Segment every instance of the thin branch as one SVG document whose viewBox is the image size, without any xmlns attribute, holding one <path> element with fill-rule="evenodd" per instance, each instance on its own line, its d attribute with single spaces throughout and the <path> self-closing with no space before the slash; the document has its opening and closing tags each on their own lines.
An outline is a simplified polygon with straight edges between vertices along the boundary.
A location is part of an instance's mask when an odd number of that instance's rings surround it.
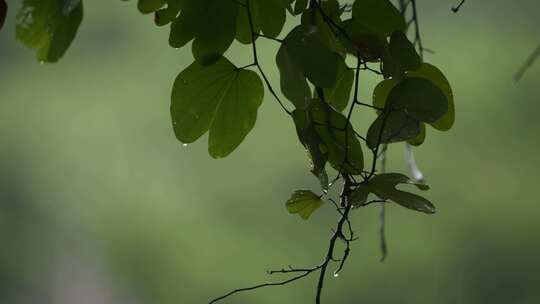
<svg viewBox="0 0 540 304">
<path fill-rule="evenodd" d="M 278 102 L 282 108 L 288 115 L 292 115 L 292 112 L 286 108 L 281 100 L 277 95 L 272 86 L 268 78 L 264 72 L 259 62 L 256 44 L 255 33 L 252 14 L 251 13 L 251 9 L 250 0 L 246 0 L 246 7 L 250 29 L 252 33 L 252 47 L 254 62 L 257 67 L 267 86 L 270 92 Z"/>
<path fill-rule="evenodd" d="M 517 82 L 521 79 L 527 70 L 533 65 L 540 55 L 540 45 L 538 45 L 538 46 L 533 53 L 529 56 L 525 62 L 521 67 L 515 74 L 514 77 L 514 81 Z"/>
<path fill-rule="evenodd" d="M 457 13 L 458 13 L 462 6 L 465 2 L 465 0 L 461 0 L 459 4 L 458 5 L 451 8 L 452 12 Z"/>
<path fill-rule="evenodd" d="M 280 39 L 273 37 L 268 36 L 263 34 L 257 33 L 253 33 L 254 36 L 264 38 L 275 41 L 281 43 L 283 43 L 283 41 L 284 40 Z"/>
<path fill-rule="evenodd" d="M 283 286 L 303 278 L 306 277 L 312 273 L 314 272 L 312 271 L 307 271 L 303 273 L 294 277 L 283 281 L 271 283 L 265 283 L 245 288 L 236 289 L 224 295 L 214 299 L 213 300 L 208 303 L 212 304 L 231 296 L 237 293 L 254 290 L 266 287 L 275 286 Z"/>
</svg>

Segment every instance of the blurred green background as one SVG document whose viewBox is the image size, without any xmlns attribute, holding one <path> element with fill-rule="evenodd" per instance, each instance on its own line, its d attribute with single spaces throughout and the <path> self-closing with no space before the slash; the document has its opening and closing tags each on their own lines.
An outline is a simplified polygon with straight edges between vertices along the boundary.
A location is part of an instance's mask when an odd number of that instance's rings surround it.
<svg viewBox="0 0 540 304">
<path fill-rule="evenodd" d="M 337 215 L 329 204 L 306 222 L 287 213 L 283 203 L 295 189 L 318 189 L 291 123 L 268 93 L 255 128 L 236 152 L 224 160 L 211 160 L 206 151 L 206 137 L 185 148 L 175 139 L 169 119 L 169 96 L 174 77 L 193 60 L 189 49 L 175 50 L 167 46 L 168 28 L 155 28 L 152 17 L 139 15 L 134 2 L 108 1 L 85 1 L 85 16 L 76 41 L 60 63 L 40 66 L 32 53 L 14 40 L 14 16 L 18 3 L 12 0 L 8 19 L 0 38 L 0 303 L 103 303 L 203 303 L 230 290 L 270 279 L 264 271 L 290 265 L 301 267 L 315 265 L 322 259 Z M 324 295 L 326 303 L 540 303 L 540 208 L 537 194 L 540 140 L 540 63 L 533 67 L 517 85 L 511 77 L 538 43 L 540 2 L 533 0 L 509 1 L 468 1 L 458 15 L 449 10 L 457 1 L 419 1 L 424 43 L 436 52 L 425 59 L 441 67 L 453 85 L 458 112 L 456 126 L 449 134 L 430 130 L 427 143 L 414 151 L 432 189 L 427 195 L 438 207 L 437 215 L 427 216 L 392 205 L 388 209 L 388 240 L 391 252 L 385 263 L 379 263 L 377 206 L 357 210 L 352 217 L 359 240 L 354 243 L 349 264 L 338 278 L 328 277 Z M 291 286 L 266 289 L 230 298 L 223 303 L 313 303 L 315 276 Z M 277 70 L 274 63 L 276 42 L 261 41 L 262 62 L 277 87 Z M 391 147 L 389 169 L 405 173 L 402 144 Z M 237 45 L 227 55 L 238 65 L 251 63 L 250 49 Z M 365 73 L 361 88 L 363 99 L 368 101 L 376 79 Z M 368 110 L 356 116 L 359 125 L 375 118 Z"/>
</svg>

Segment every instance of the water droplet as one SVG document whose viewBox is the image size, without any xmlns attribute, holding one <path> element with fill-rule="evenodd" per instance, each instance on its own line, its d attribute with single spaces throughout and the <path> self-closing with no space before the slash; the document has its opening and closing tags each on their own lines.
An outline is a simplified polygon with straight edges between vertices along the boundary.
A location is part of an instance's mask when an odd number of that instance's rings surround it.
<svg viewBox="0 0 540 304">
<path fill-rule="evenodd" d="M 45 61 L 41 60 L 39 63 L 40 65 L 44 65 Z"/>
<path fill-rule="evenodd" d="M 187 147 L 188 145 L 189 144 L 185 143 L 181 145 L 184 147 Z"/>
<path fill-rule="evenodd" d="M 332 275 L 336 278 L 339 277 L 339 273 L 334 273 L 334 275 Z"/>
</svg>

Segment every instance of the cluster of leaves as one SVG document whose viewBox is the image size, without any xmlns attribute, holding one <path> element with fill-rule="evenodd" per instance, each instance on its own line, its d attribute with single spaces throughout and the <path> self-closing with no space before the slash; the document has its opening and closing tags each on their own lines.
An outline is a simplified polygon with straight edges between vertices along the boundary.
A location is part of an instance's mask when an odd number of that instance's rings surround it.
<svg viewBox="0 0 540 304">
<path fill-rule="evenodd" d="M 171 100 L 172 125 L 176 136 L 182 143 L 192 143 L 208 132 L 208 152 L 214 158 L 226 157 L 239 146 L 255 125 L 259 108 L 264 99 L 265 87 L 293 122 L 300 142 L 308 153 L 312 172 L 320 182 L 322 194 L 318 195 L 308 190 L 297 190 L 286 203 L 288 211 L 306 219 L 327 200 L 334 202 L 340 215 L 337 228 L 331 239 L 327 256 L 322 264 L 309 269 L 284 271 L 301 273 L 298 279 L 320 270 L 317 298 L 318 304 L 327 265 L 334 261 L 333 254 L 336 240 L 341 239 L 348 245 L 339 270 L 348 256 L 349 242 L 353 240 L 348 215 L 352 209 L 369 205 L 375 202 L 393 202 L 410 209 L 425 213 L 435 213 L 435 207 L 426 199 L 416 194 L 396 189 L 400 184 L 414 184 L 421 190 L 428 190 L 427 186 L 398 173 L 385 173 L 377 169 L 377 162 L 385 152 L 388 144 L 402 142 L 416 146 L 425 143 L 427 125 L 439 131 L 448 131 L 454 123 L 454 102 L 451 88 L 443 73 L 433 65 L 426 63 L 406 34 L 411 21 L 404 20 L 406 6 L 412 3 L 416 12 L 415 0 L 399 0 L 400 10 L 388 0 L 356 0 L 351 3 L 341 3 L 337 0 L 138 0 L 138 9 L 144 14 L 153 14 L 157 26 L 170 26 L 169 45 L 177 49 L 190 44 L 194 62 L 181 72 L 174 82 Z M 40 62 L 55 62 L 63 56 L 73 40 L 83 17 L 83 4 L 81 0 L 24 0 L 17 16 L 17 38 L 25 45 L 36 50 Z M 279 70 L 281 95 L 289 101 L 289 105 L 282 101 L 265 74 L 258 57 L 257 39 L 270 39 L 280 44 L 275 60 Z M 360 71 L 379 74 L 383 80 L 374 88 L 372 104 L 364 103 L 358 99 Z M 253 61 L 237 66 L 225 57 L 227 50 L 236 41 L 252 48 Z M 373 112 L 374 118 L 369 128 L 362 133 L 353 126 L 353 113 L 359 106 Z M 339 204 L 328 197 L 328 190 L 340 179 L 344 181 Z M 297 22 L 290 32 L 282 33 L 287 18 L 292 18 Z M 7 7 L 4 0 L 0 0 L 0 28 L 3 23 Z M 337 171 L 336 178 L 329 180 L 329 170 Z M 371 159 L 366 166 L 368 158 L 363 151 L 370 151 Z M 342 230 L 349 225 L 349 238 Z"/>
</svg>

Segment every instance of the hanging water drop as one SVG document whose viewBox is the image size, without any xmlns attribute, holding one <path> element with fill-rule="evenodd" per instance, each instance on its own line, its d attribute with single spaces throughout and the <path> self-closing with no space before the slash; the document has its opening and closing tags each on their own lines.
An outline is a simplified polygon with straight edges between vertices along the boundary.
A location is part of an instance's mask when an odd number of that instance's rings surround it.
<svg viewBox="0 0 540 304">
<path fill-rule="evenodd" d="M 184 147 L 187 147 L 188 145 L 189 144 L 185 143 L 181 145 Z"/>
<path fill-rule="evenodd" d="M 339 273 L 335 272 L 337 273 L 333 273 L 335 274 L 333 275 L 335 279 L 336 278 L 339 277 Z"/>
</svg>

